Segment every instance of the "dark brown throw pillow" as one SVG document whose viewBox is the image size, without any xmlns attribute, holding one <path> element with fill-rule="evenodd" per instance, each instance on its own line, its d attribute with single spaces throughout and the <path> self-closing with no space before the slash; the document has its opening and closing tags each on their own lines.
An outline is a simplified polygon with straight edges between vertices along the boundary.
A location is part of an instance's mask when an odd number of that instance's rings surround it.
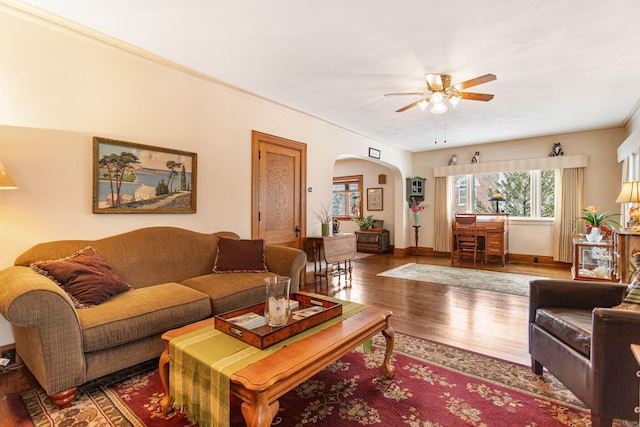
<svg viewBox="0 0 640 427">
<path fill-rule="evenodd" d="M 219 237 L 218 242 L 218 250 L 213 269 L 213 273 L 244 272 L 268 272 L 265 257 L 265 244 L 263 239 L 248 240 Z"/>
<path fill-rule="evenodd" d="M 61 287 L 71 298 L 77 308 L 88 308 L 99 304 L 120 293 L 130 290 L 131 286 L 118 277 L 102 257 L 91 247 L 87 247 L 64 259 L 47 261 L 40 261 L 31 264 L 31 268 L 38 273 L 48 277 Z"/>
</svg>

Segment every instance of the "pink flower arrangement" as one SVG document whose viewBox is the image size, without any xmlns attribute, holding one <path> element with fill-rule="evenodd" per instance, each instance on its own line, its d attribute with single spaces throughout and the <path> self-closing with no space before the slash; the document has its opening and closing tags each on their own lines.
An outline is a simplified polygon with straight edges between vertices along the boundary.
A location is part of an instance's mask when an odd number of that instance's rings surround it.
<svg viewBox="0 0 640 427">
<path fill-rule="evenodd" d="M 409 206 L 413 213 L 418 213 L 425 209 L 427 207 L 420 204 L 421 202 L 414 200 L 416 199 L 411 199 L 409 202 Z"/>
</svg>

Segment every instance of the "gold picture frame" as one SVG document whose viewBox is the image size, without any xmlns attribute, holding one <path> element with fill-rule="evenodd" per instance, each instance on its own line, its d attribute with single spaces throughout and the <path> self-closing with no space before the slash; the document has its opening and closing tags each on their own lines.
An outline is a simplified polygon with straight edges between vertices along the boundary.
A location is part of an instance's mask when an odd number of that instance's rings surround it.
<svg viewBox="0 0 640 427">
<path fill-rule="evenodd" d="M 196 213 L 197 167 L 197 154 L 195 153 L 115 140 L 101 137 L 93 137 L 93 214 L 187 214 Z"/>
</svg>

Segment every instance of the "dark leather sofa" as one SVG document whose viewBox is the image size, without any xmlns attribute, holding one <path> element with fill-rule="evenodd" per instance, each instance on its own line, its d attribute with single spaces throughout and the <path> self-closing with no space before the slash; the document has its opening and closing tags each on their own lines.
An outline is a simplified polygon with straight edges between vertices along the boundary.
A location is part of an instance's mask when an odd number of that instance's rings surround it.
<svg viewBox="0 0 640 427">
<path fill-rule="evenodd" d="M 623 284 L 600 282 L 542 279 L 530 281 L 529 330 L 529 348 L 533 372 L 542 376 L 544 367 L 560 381 L 590 408 L 593 427 L 611 426 L 613 419 L 639 419 L 634 409 L 638 404 L 638 379 L 635 374 L 639 367 L 630 349 L 630 344 L 640 343 L 640 311 L 634 311 L 610 308 L 622 303 L 628 287 Z"/>
</svg>

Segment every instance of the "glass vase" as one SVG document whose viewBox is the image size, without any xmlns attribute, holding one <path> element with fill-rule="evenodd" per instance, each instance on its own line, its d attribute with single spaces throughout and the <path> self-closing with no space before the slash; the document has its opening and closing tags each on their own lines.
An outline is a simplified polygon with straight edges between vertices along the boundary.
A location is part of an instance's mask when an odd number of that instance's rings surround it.
<svg viewBox="0 0 640 427">
<path fill-rule="evenodd" d="M 264 279 L 266 287 L 265 316 L 268 325 L 277 327 L 285 325 L 289 319 L 290 311 L 289 300 L 290 284 L 291 278 L 282 276 L 272 276 Z"/>
</svg>

